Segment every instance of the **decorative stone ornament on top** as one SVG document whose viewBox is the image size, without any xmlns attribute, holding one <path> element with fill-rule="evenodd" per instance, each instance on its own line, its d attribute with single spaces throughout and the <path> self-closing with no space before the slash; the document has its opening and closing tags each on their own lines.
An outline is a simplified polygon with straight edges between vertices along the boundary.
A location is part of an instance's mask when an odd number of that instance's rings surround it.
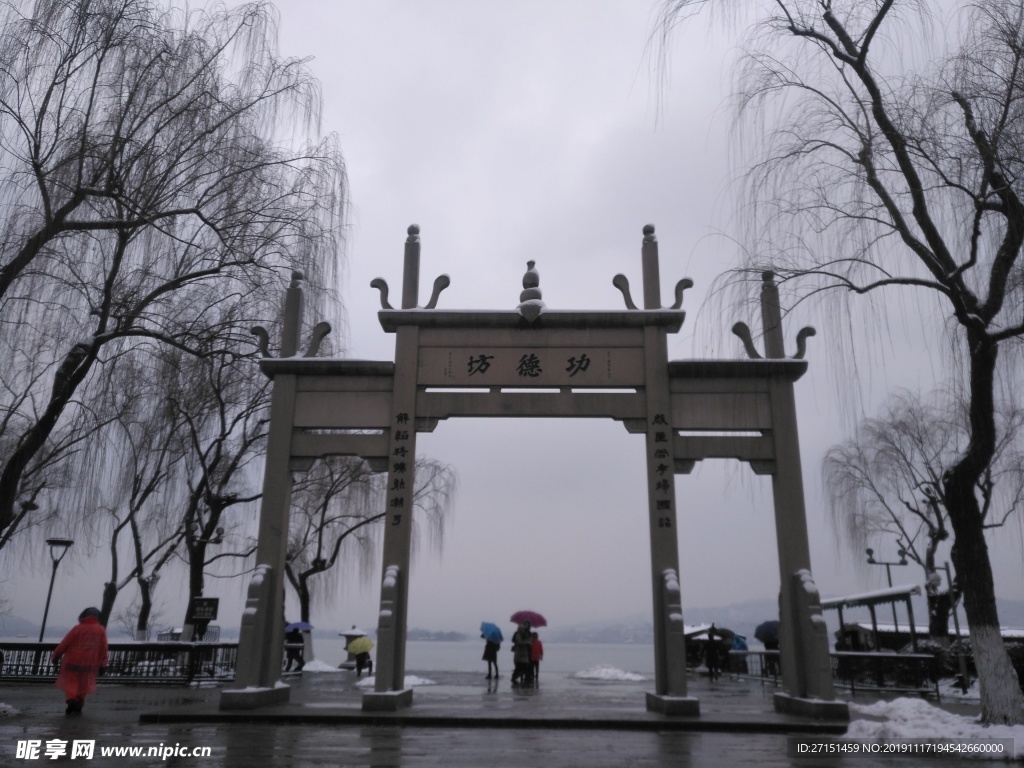
<svg viewBox="0 0 1024 768">
<path fill-rule="evenodd" d="M 419 308 L 417 304 L 418 296 L 414 295 L 418 292 L 420 245 L 419 233 L 420 229 L 418 224 L 411 224 L 407 230 L 407 238 L 405 248 L 405 263 L 403 293 L 403 309 Z M 446 273 L 435 278 L 430 299 L 423 309 L 435 309 L 441 292 L 450 285 L 450 278 Z M 389 301 L 389 287 L 385 279 L 377 277 L 371 281 L 370 286 L 377 289 L 380 293 L 381 306 L 383 310 L 394 310 Z"/>
<path fill-rule="evenodd" d="M 517 308 L 519 313 L 530 323 L 534 322 L 545 309 L 545 304 L 542 299 L 542 293 L 539 287 L 539 274 L 535 267 L 535 261 L 531 260 L 526 263 L 528 268 L 522 279 L 523 289 L 520 295 L 520 303 Z"/>
<path fill-rule="evenodd" d="M 643 240 L 642 255 L 644 275 L 644 309 L 658 309 L 662 308 L 660 296 L 654 295 L 659 289 L 660 282 L 658 260 L 658 248 L 654 225 L 648 224 L 643 227 Z M 631 296 L 628 278 L 623 274 L 619 273 L 614 276 L 612 284 L 622 293 L 627 310 L 639 310 Z M 682 308 L 684 290 L 693 287 L 693 281 L 687 277 L 677 281 L 675 288 L 675 301 L 670 309 L 677 310 Z"/>
<path fill-rule="evenodd" d="M 299 351 L 302 320 L 304 305 L 303 291 L 304 273 L 296 269 L 291 275 L 291 281 L 286 293 L 285 308 L 279 357 L 284 358 L 296 356 Z M 313 326 L 309 345 L 302 357 L 315 357 L 318 353 L 321 342 L 332 330 L 330 323 L 322 321 Z M 270 343 L 269 332 L 262 326 L 256 325 L 249 330 L 257 339 L 257 345 L 263 358 L 272 358 L 269 347 Z"/>
<path fill-rule="evenodd" d="M 743 322 L 737 322 L 732 327 L 732 332 L 742 341 L 745 351 L 750 359 L 762 359 L 762 355 L 757 350 L 754 344 L 749 326 Z M 774 272 L 765 270 L 762 274 L 762 300 L 777 309 L 779 305 L 778 288 L 774 281 Z M 792 359 L 802 360 L 806 352 L 806 338 L 816 335 L 816 330 L 810 326 L 806 326 L 797 333 L 797 350 Z M 773 332 L 778 330 L 778 342 L 781 346 L 781 328 L 774 325 L 770 327 L 766 324 L 765 331 L 766 345 L 770 344 L 769 336 L 774 336 Z M 770 358 L 775 357 L 786 357 L 780 345 L 779 354 L 773 354 L 771 350 L 766 349 L 766 356 Z"/>
</svg>

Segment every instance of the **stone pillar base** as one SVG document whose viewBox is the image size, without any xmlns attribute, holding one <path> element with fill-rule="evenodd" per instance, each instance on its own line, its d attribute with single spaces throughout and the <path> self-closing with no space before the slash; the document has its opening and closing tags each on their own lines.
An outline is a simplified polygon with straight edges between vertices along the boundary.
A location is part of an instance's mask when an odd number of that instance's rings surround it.
<svg viewBox="0 0 1024 768">
<path fill-rule="evenodd" d="M 221 692 L 219 708 L 223 710 L 245 710 L 286 703 L 290 700 L 290 686 L 280 686 L 271 688 L 226 689 Z"/>
<path fill-rule="evenodd" d="M 362 700 L 362 711 L 369 712 L 393 712 L 412 706 L 413 694 L 413 689 L 409 688 L 398 691 L 378 692 L 364 692 Z"/>
<path fill-rule="evenodd" d="M 682 716 L 699 717 L 700 713 L 699 700 L 694 697 L 684 697 L 654 694 L 649 692 L 646 695 L 646 707 L 647 711 L 673 716 Z"/>
<path fill-rule="evenodd" d="M 802 698 L 794 697 L 787 693 L 777 691 L 774 695 L 774 707 L 777 712 L 824 720 L 848 722 L 850 718 L 848 704 L 842 701 Z"/>
</svg>

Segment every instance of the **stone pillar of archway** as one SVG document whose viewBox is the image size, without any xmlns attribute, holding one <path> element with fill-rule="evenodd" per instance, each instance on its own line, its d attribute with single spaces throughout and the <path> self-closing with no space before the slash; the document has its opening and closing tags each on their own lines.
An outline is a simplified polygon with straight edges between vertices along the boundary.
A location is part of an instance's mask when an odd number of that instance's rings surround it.
<svg viewBox="0 0 1024 768">
<path fill-rule="evenodd" d="M 419 362 L 419 328 L 413 324 L 397 329 L 396 336 L 395 370 L 391 414 L 385 524 L 380 605 L 377 632 L 378 639 L 374 692 L 364 693 L 362 705 L 363 710 L 396 710 L 411 705 L 413 691 L 404 687 L 409 575 L 414 497 L 414 477 L 416 457 L 416 399 Z M 406 240 L 402 309 L 413 309 L 417 306 L 420 245 L 417 226 L 413 225 Z"/>
<path fill-rule="evenodd" d="M 646 418 L 646 447 L 655 657 L 655 692 L 647 694 L 647 709 L 674 715 L 699 715 L 699 701 L 686 695 L 685 644 L 679 578 L 678 529 L 676 512 L 674 440 L 668 367 L 667 333 L 664 327 L 646 327 L 644 331 Z M 645 309 L 660 309 L 660 280 L 658 264 L 658 246 L 652 226 L 644 229 L 642 252 Z"/>
<path fill-rule="evenodd" d="M 290 688 L 278 684 L 281 676 L 284 635 L 284 580 L 292 489 L 291 462 L 291 445 L 297 389 L 297 375 L 281 374 L 274 377 L 265 471 L 261 505 L 256 559 L 257 567 L 251 580 L 240 631 L 234 688 L 222 692 L 220 704 L 221 709 L 248 709 L 289 700 Z M 295 356 L 299 349 L 303 304 L 302 273 L 295 272 L 286 294 L 280 358 Z"/>
<path fill-rule="evenodd" d="M 849 717 L 845 702 L 836 702 L 830 667 L 828 640 L 820 614 L 820 601 L 812 576 L 793 383 L 791 379 L 777 375 L 770 378 L 769 391 L 775 459 L 772 483 L 780 579 L 780 662 L 784 693 L 775 695 L 775 707 L 780 710 L 818 717 L 839 718 Z M 766 357 L 771 359 L 785 358 L 778 289 L 771 272 L 763 274 L 761 305 Z"/>
</svg>

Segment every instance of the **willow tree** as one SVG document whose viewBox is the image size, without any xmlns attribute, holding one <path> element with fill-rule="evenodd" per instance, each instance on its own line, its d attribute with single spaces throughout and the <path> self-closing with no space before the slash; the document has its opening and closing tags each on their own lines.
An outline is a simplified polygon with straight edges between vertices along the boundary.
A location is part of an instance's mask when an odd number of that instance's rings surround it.
<svg viewBox="0 0 1024 768">
<path fill-rule="evenodd" d="M 953 386 L 962 389 L 969 423 L 968 440 L 941 479 L 941 494 L 953 533 L 951 556 L 960 579 L 981 686 L 982 716 L 986 722 L 1024 722 L 1024 698 L 1001 638 L 979 486 L 997 446 L 995 394 L 1009 355 L 1024 335 L 1024 270 L 1020 267 L 1024 233 L 1024 98 L 1024 4 L 1019 0 L 1002 0 L 940 5 L 916 0 L 766 0 L 756 5 L 733 3 L 732 12 L 760 14 L 745 45 L 738 105 L 754 156 L 747 176 L 751 203 L 748 253 L 758 254 L 746 268 L 771 268 L 784 280 L 790 306 L 810 296 L 884 294 L 907 307 L 938 308 L 930 320 L 933 337 L 948 336 Z M 666 31 L 711 0 L 665 0 L 663 26 Z"/>
<path fill-rule="evenodd" d="M 319 135 L 320 91 L 304 62 L 277 55 L 274 8 L 259 2 L 207 11 L 170 9 L 157 0 L 5 0 L 0 6 L 0 318 L 0 546 L 10 541 L 13 526 L 31 525 L 31 512 L 53 512 L 53 491 L 68 491 L 58 472 L 61 459 L 104 414 L 104 387 L 90 385 L 112 359 L 166 345 L 190 354 L 235 354 L 252 322 L 272 322 L 279 300 L 279 277 L 295 267 L 304 270 L 316 300 L 333 286 L 345 196 L 345 172 L 335 137 Z M 267 309 L 238 326 L 231 308 L 243 301 Z M 140 367 L 132 375 L 149 375 L 144 353 L 134 355 Z"/>
<path fill-rule="evenodd" d="M 177 517 L 183 535 L 184 556 L 188 569 L 188 606 L 184 624 L 193 625 L 191 613 L 195 598 L 203 595 L 208 570 L 217 563 L 243 563 L 256 549 L 255 539 L 248 535 L 246 521 L 256 518 L 253 503 L 260 499 L 262 460 L 265 454 L 270 412 L 271 380 L 257 373 L 254 350 L 251 357 L 212 355 L 183 359 L 179 368 L 180 384 L 176 389 L 172 405 L 182 426 L 181 433 L 184 440 L 182 490 L 180 501 L 170 512 Z M 243 568 L 234 568 L 234 575 L 241 575 Z"/>
<path fill-rule="evenodd" d="M 299 601 L 300 620 L 310 622 L 314 596 L 327 597 L 334 585 L 319 577 L 332 571 L 336 577 L 353 568 L 367 575 L 374 565 L 372 556 L 386 513 L 386 473 L 373 472 L 363 459 L 351 457 L 328 457 L 317 463 L 298 480 L 293 497 L 293 509 L 285 574 Z M 415 469 L 416 483 L 413 496 L 414 514 L 414 545 L 418 544 L 423 527 L 434 545 L 440 547 L 458 483 L 457 474 L 453 467 L 425 457 L 417 458 Z M 319 581 L 324 587 L 315 591 L 314 585 Z"/>
<path fill-rule="evenodd" d="M 927 590 L 930 635 L 942 644 L 948 643 L 949 616 L 955 600 L 953 585 L 943 594 L 937 564 L 941 547 L 943 552 L 950 537 L 949 517 L 943 495 L 943 478 L 968 444 L 969 424 L 966 411 L 951 397 L 938 393 L 925 400 L 908 391 L 891 396 L 880 416 L 862 421 L 855 436 L 828 450 L 821 468 L 833 521 L 853 551 L 860 555 L 867 545 L 881 538 L 895 542 L 907 558 L 923 568 Z M 1021 446 L 1024 412 L 1011 401 L 997 409 L 997 440 L 993 460 L 979 478 L 976 489 L 984 529 L 991 531 L 1002 528 L 1024 503 L 1024 457 Z"/>
<path fill-rule="evenodd" d="M 139 590 L 138 606 L 132 613 L 138 624 L 131 635 L 138 639 L 148 639 L 148 623 L 152 608 L 152 595 L 161 571 L 173 557 L 184 537 L 181 527 L 169 512 L 173 508 L 167 502 L 179 480 L 179 467 L 184 453 L 178 433 L 181 425 L 178 415 L 166 400 L 166 382 L 174 378 L 175 368 L 167 364 L 154 377 L 120 376 L 109 370 L 107 378 L 115 380 L 121 391 L 109 393 L 119 403 L 116 426 L 97 433 L 100 438 L 87 440 L 88 450 L 80 452 L 69 462 L 81 478 L 98 475 L 85 493 L 75 494 L 83 509 L 84 526 L 78 526 L 78 538 L 104 542 L 109 555 L 109 577 L 103 586 L 99 621 L 106 627 L 122 590 L 134 584 Z"/>
</svg>

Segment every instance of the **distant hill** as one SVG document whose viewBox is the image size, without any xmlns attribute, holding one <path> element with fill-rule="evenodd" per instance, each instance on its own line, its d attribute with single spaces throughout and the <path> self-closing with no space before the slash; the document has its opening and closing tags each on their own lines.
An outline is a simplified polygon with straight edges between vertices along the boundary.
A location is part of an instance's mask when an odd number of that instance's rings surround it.
<svg viewBox="0 0 1024 768">
<path fill-rule="evenodd" d="M 653 643 L 653 625 L 650 619 L 645 616 L 636 616 L 609 622 L 590 622 L 565 628 L 544 629 L 544 639 L 553 642 L 593 643 L 629 643 L 646 644 Z"/>
<path fill-rule="evenodd" d="M 565 628 L 558 627 L 545 630 L 545 639 L 554 642 L 601 643 L 653 643 L 653 623 L 649 614 L 637 614 L 615 620 L 586 622 Z M 763 599 L 717 607 L 684 608 L 684 620 L 687 625 L 715 623 L 718 627 L 727 628 L 752 639 L 754 630 L 761 622 L 775 618 L 777 611 L 775 600 Z"/>
<path fill-rule="evenodd" d="M 0 636 L 11 638 L 19 638 L 24 635 L 25 638 L 34 640 L 38 638 L 39 626 L 39 622 L 30 622 L 13 615 L 0 615 Z"/>
<path fill-rule="evenodd" d="M 653 625 L 649 613 L 639 613 L 630 616 L 581 623 L 568 627 L 554 627 L 543 630 L 544 640 L 552 642 L 596 643 L 653 643 Z M 777 602 L 771 599 L 760 599 L 716 607 L 684 608 L 685 623 L 691 625 L 714 622 L 719 627 L 728 628 L 753 640 L 755 627 L 763 621 L 777 618 Z M 13 615 L 0 615 L 0 637 L 10 640 L 36 640 L 40 624 Z M 998 599 L 998 607 L 1003 627 L 1024 628 L 1024 600 Z M 477 639 L 461 632 L 410 628 L 407 638 L 417 641 L 460 641 Z M 928 623 L 924 598 L 915 598 L 913 604 L 915 623 L 920 625 Z M 222 627 L 221 640 L 229 642 L 237 641 L 238 627 Z M 48 639 L 61 638 L 70 627 L 52 626 L 47 629 Z M 830 633 L 838 628 L 838 617 L 835 611 L 826 611 L 825 616 Z M 863 617 L 855 610 L 843 615 L 846 621 L 864 621 L 868 611 L 863 608 Z M 331 638 L 338 636 L 335 629 L 316 629 L 313 636 Z M 122 642 L 126 639 L 119 628 L 111 628 L 112 642 Z M 890 615 L 887 609 L 879 609 L 879 622 L 885 623 Z M 898 608 L 899 621 L 905 621 L 903 605 Z"/>
<path fill-rule="evenodd" d="M 451 631 L 434 631 L 415 628 L 410 628 L 407 632 L 407 639 L 413 641 L 465 641 L 471 638 L 463 633 Z"/>
</svg>

